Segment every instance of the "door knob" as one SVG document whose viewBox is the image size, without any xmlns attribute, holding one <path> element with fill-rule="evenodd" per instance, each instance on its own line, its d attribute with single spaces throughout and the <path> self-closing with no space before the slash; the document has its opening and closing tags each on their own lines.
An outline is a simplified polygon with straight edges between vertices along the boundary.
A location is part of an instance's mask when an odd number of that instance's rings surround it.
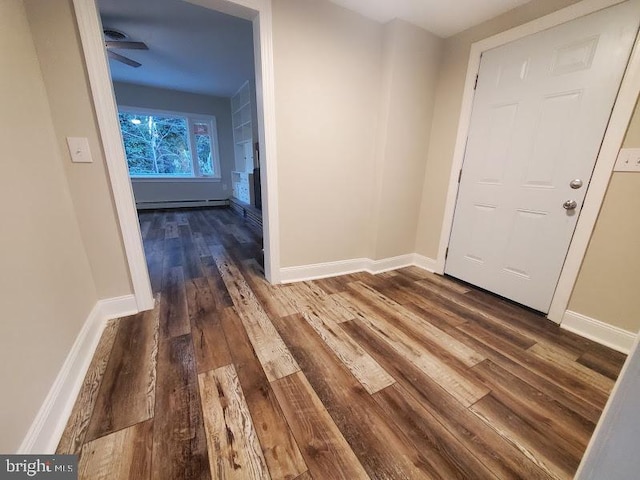
<svg viewBox="0 0 640 480">
<path fill-rule="evenodd" d="M 568 200 L 563 203 L 563 208 L 565 208 L 567 210 L 574 210 L 577 206 L 577 202 L 574 200 Z"/>
<path fill-rule="evenodd" d="M 584 182 L 580 179 L 575 179 L 570 182 L 570 187 L 573 189 L 578 189 L 582 187 L 583 183 Z"/>
</svg>

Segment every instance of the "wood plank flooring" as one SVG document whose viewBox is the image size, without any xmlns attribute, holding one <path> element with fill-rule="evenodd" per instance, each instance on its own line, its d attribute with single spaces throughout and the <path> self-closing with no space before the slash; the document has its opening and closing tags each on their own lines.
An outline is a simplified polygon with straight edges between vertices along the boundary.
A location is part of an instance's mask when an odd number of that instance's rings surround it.
<svg viewBox="0 0 640 480">
<path fill-rule="evenodd" d="M 624 360 L 625 356 L 558 328 L 542 316 L 463 283 L 411 267 L 374 276 L 362 273 L 274 287 L 263 279 L 260 231 L 229 209 L 196 209 L 180 211 L 149 211 L 139 214 L 156 306 L 154 310 L 112 321 L 105 330 L 57 452 L 80 454 L 79 477 L 86 480 L 270 479 L 567 479 L 573 476 Z"/>
</svg>

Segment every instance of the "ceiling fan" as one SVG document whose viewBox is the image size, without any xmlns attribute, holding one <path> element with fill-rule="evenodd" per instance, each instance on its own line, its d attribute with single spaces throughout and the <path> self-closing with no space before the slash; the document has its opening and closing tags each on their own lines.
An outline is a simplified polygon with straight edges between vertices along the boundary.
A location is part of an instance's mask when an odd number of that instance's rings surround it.
<svg viewBox="0 0 640 480">
<path fill-rule="evenodd" d="M 123 49 L 148 50 L 148 46 L 144 42 L 132 41 L 128 40 L 129 36 L 123 32 L 113 29 L 107 28 L 103 30 L 105 41 L 105 46 L 107 50 L 107 54 L 110 58 L 135 68 L 141 67 L 141 63 L 113 51 L 113 49 Z"/>
</svg>

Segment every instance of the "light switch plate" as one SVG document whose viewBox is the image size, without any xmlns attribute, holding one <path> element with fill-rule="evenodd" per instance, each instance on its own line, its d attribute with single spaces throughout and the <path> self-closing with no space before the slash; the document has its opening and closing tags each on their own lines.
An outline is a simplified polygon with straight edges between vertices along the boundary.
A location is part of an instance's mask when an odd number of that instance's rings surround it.
<svg viewBox="0 0 640 480">
<path fill-rule="evenodd" d="M 620 150 L 614 169 L 614 171 L 625 172 L 640 172 L 640 148 L 624 148 Z"/>
<path fill-rule="evenodd" d="M 84 137 L 67 137 L 67 142 L 72 162 L 77 163 L 90 163 L 93 161 L 92 159 L 88 141 L 88 139 Z"/>
</svg>

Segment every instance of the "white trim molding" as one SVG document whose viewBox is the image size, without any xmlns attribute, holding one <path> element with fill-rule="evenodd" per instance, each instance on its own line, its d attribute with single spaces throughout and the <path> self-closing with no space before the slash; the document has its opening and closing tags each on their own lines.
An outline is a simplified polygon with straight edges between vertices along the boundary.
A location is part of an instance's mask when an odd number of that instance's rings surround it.
<svg viewBox="0 0 640 480">
<path fill-rule="evenodd" d="M 282 283 L 288 283 L 318 279 L 343 275 L 365 271 L 368 263 L 371 259 L 363 258 L 355 259 L 304 265 L 300 266 L 286 267 L 280 268 L 280 278 Z"/>
<path fill-rule="evenodd" d="M 100 132 L 115 205 L 121 231 L 134 293 L 139 311 L 153 308 L 154 302 L 142 242 L 138 219 L 121 136 L 116 105 L 104 44 L 100 20 L 95 0 L 74 0 L 73 4 L 84 53 L 87 71 Z"/>
<path fill-rule="evenodd" d="M 276 139 L 275 90 L 273 51 L 272 5 L 271 0 L 185 0 L 190 3 L 249 20 L 253 23 L 256 99 L 259 142 L 261 148 L 259 161 L 260 161 L 262 202 L 264 255 L 264 267 L 265 277 L 272 285 L 281 283 L 279 221 L 278 177 Z"/>
<path fill-rule="evenodd" d="M 273 51 L 272 6 L 271 0 L 254 0 L 255 8 L 259 14 L 253 18 L 256 86 L 256 98 L 258 121 L 259 142 L 262 148 L 260 158 L 262 201 L 263 209 L 264 269 L 266 279 L 274 284 L 280 283 L 280 261 L 279 212 L 277 156 L 276 142 L 275 85 Z"/>
<path fill-rule="evenodd" d="M 444 272 L 437 272 L 438 265 L 436 260 L 416 253 L 414 256 L 414 265 L 418 267 L 433 273 L 438 273 L 442 274 Z"/>
<path fill-rule="evenodd" d="M 125 295 L 123 296 L 115 297 L 108 299 L 100 300 L 98 303 L 102 317 L 106 320 L 123 317 L 135 314 L 142 310 L 137 308 L 137 303 L 135 297 L 132 295 Z"/>
<path fill-rule="evenodd" d="M 575 312 L 567 310 L 563 317 L 560 327 L 567 330 L 623 353 L 628 354 L 631 350 L 636 338 L 634 333 Z"/>
<path fill-rule="evenodd" d="M 637 38 L 623 79 L 603 141 L 589 188 L 549 312 L 547 316 L 551 320 L 559 324 L 566 309 L 600 209 L 618 152 L 620 148 L 640 90 L 640 55 Z M 444 274 L 446 253 L 451 233 L 458 190 L 458 175 L 463 166 L 466 143 L 473 104 L 475 79 L 480 66 L 480 60 L 483 52 L 623 2 L 625 0 L 584 0 L 527 23 L 472 44 L 464 87 L 460 114 L 437 256 L 434 272 Z M 639 7 L 639 0 L 629 0 Z"/>
<path fill-rule="evenodd" d="M 89 314 L 75 340 L 53 384 L 18 450 L 18 454 L 53 454 L 56 449 L 83 383 L 87 372 L 101 336 L 108 320 L 133 314 L 138 312 L 136 299 L 133 294 L 120 297 L 98 301 Z"/>
<path fill-rule="evenodd" d="M 407 254 L 378 260 L 373 260 L 369 259 L 365 269 L 370 273 L 376 274 L 414 265 L 415 263 L 414 254 Z"/>
<path fill-rule="evenodd" d="M 312 280 L 337 276 L 361 272 L 367 272 L 375 275 L 381 273 L 409 266 L 415 266 L 434 273 L 435 260 L 413 253 L 378 260 L 374 260 L 367 258 L 361 258 L 322 263 L 291 267 L 285 267 L 280 270 L 280 277 L 283 283 L 288 283 Z"/>
</svg>

